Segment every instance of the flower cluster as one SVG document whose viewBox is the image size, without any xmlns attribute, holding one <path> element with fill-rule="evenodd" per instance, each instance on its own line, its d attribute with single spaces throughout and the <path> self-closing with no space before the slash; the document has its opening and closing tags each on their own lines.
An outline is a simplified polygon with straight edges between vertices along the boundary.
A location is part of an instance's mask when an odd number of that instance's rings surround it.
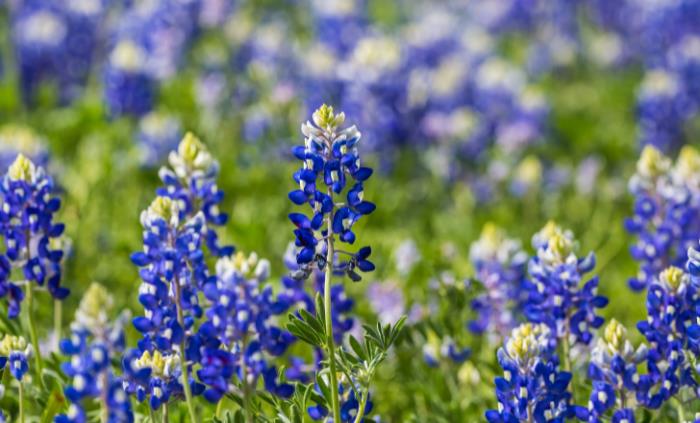
<svg viewBox="0 0 700 423">
<path fill-rule="evenodd" d="M 157 190 L 158 195 L 170 198 L 178 204 L 179 219 L 193 218 L 197 213 L 201 212 L 208 230 L 203 231 L 206 245 L 210 253 L 217 257 L 230 256 L 234 251 L 234 246 L 223 246 L 219 245 L 217 232 L 212 227 L 224 225 L 228 220 L 228 215 L 218 210 L 225 193 L 217 187 L 216 179 L 219 171 L 219 165 L 209 152 L 204 144 L 192 133 L 187 132 L 181 141 L 176 151 L 171 152 L 168 159 L 171 168 L 162 167 L 159 172 L 159 176 L 164 186 Z"/>
<path fill-rule="evenodd" d="M 126 390 L 131 393 L 136 392 L 139 400 L 143 400 L 143 374 L 140 370 L 148 367 L 152 373 L 168 377 L 149 380 L 152 386 L 148 392 L 152 395 L 150 402 L 154 409 L 169 398 L 171 393 L 179 393 L 184 388 L 177 381 L 176 368 L 179 375 L 181 360 L 177 357 L 176 352 L 184 356 L 190 332 L 196 319 L 201 317 L 203 313 L 197 294 L 208 284 L 214 283 L 208 272 L 201 248 L 205 237 L 205 218 L 201 212 L 186 221 L 181 221 L 180 202 L 159 195 L 142 215 L 144 250 L 132 255 L 132 261 L 141 268 L 139 273 L 142 280 L 139 299 L 146 311 L 145 315 L 134 319 L 133 324 L 143 336 L 138 345 L 139 349 L 128 354 L 124 361 L 124 369 L 131 384 Z"/>
<path fill-rule="evenodd" d="M 308 122 L 301 127 L 306 138 L 304 146 L 294 147 L 294 156 L 303 162 L 302 168 L 294 174 L 294 179 L 299 185 L 299 189 L 289 193 L 289 197 L 293 203 L 300 205 L 309 204 L 313 213 L 311 218 L 301 213 L 293 213 L 288 216 L 295 226 L 296 246 L 301 248 L 296 259 L 301 269 L 295 274 L 302 278 L 307 278 L 315 268 L 322 269 L 326 267 L 328 244 L 337 236 L 342 242 L 353 244 L 356 237 L 352 230 L 353 226 L 361 217 L 374 211 L 376 205 L 363 199 L 363 183 L 372 175 L 372 170 L 361 165 L 357 146 L 361 135 L 354 126 L 346 129 L 339 129 L 345 119 L 344 113 L 334 114 L 332 107 L 324 105 L 313 113 L 314 123 Z M 370 247 L 363 247 L 356 254 L 347 253 L 348 259 L 335 262 L 336 257 L 331 258 L 334 262 L 329 264 L 336 270 L 344 271 L 352 280 L 359 280 L 360 276 L 356 273 L 356 269 L 365 272 L 374 270 L 374 265 L 367 259 L 371 253 Z M 342 193 L 349 183 L 354 180 L 354 184 L 346 193 L 346 202 L 339 203 L 334 197 Z"/>
<path fill-rule="evenodd" d="M 526 323 L 514 329 L 504 348 L 500 348 L 497 353 L 498 361 L 504 371 L 504 375 L 495 379 L 498 410 L 490 410 L 485 413 L 486 419 L 492 423 L 500 423 L 520 421 L 560 421 L 573 417 L 574 409 L 570 404 L 571 395 L 567 390 L 571 377 L 571 373 L 560 371 L 558 358 L 554 352 L 554 337 L 547 325 Z"/>
<path fill-rule="evenodd" d="M 587 344 L 592 340 L 592 330 L 600 327 L 605 320 L 596 314 L 596 309 L 606 306 L 608 302 L 606 298 L 597 294 L 598 278 L 593 277 L 581 285 L 585 274 L 591 271 L 595 264 L 595 256 L 591 253 L 582 259 L 576 256 L 576 242 L 571 232 L 564 230 L 550 221 L 544 228 L 533 237 L 532 242 L 538 253 L 528 263 L 530 277 L 526 284 L 528 296 L 525 312 L 526 317 L 532 322 L 545 323 L 549 326 L 554 337 L 566 343 L 571 342 Z"/>
<path fill-rule="evenodd" d="M 345 384 L 340 383 L 339 390 L 341 406 L 340 413 L 342 423 L 351 423 L 357 421 L 358 415 L 362 419 L 359 421 L 364 421 L 364 418 L 371 414 L 373 407 L 373 403 L 370 395 L 363 406 L 358 400 L 358 395 L 357 390 L 359 387 L 355 385 Z M 325 406 L 318 405 L 309 406 L 307 410 L 309 415 L 314 421 L 322 421 L 329 416 L 329 411 Z M 361 406 L 364 409 L 360 410 Z"/>
<path fill-rule="evenodd" d="M 28 358 L 33 352 L 31 347 L 23 337 L 6 334 L 0 340 L 0 369 L 7 368 L 10 373 L 16 380 L 21 381 L 29 369 Z"/>
<path fill-rule="evenodd" d="M 110 314 L 113 302 L 112 298 L 103 286 L 93 282 L 85 293 L 76 312 L 74 321 L 71 326 L 72 333 L 70 337 L 61 341 L 60 346 L 61 352 L 71 358 L 62 365 L 62 370 L 73 382 L 63 391 L 71 404 L 67 413 L 56 417 L 55 423 L 81 423 L 87 420 L 84 404 L 91 400 L 100 400 L 106 422 L 134 422 L 129 399 L 122 387 L 122 380 L 112 372 L 111 359 L 121 355 L 125 343 L 123 321 L 121 317 L 112 323 Z"/>
<path fill-rule="evenodd" d="M 671 266 L 661 272 L 648 288 L 646 305 L 647 311 L 647 319 L 638 323 L 637 328 L 644 336 L 649 344 L 649 350 L 646 357 L 648 374 L 641 376 L 638 385 L 638 400 L 647 407 L 656 409 L 686 386 L 696 389 L 698 386 L 691 360 L 698 352 L 700 329 L 697 319 L 698 293 L 697 289 L 691 282 L 689 275 L 679 268 Z M 691 257 L 690 262 L 695 261 Z"/>
<path fill-rule="evenodd" d="M 625 228 L 637 238 L 635 243 L 631 248 L 631 254 L 640 264 L 638 275 L 630 279 L 629 284 L 633 290 L 643 290 L 668 266 L 684 267 L 686 259 L 686 252 L 700 237 L 700 182 L 697 175 L 700 168 L 700 155 L 697 150 L 689 146 L 684 147 L 679 155 L 675 165 L 655 147 L 647 145 L 644 149 L 638 162 L 636 172 L 630 181 L 630 190 L 635 196 L 634 215 L 625 221 Z"/>
<path fill-rule="evenodd" d="M 163 404 L 167 404 L 171 397 L 183 397 L 183 387 L 180 381 L 182 370 L 181 362 L 179 356 L 173 353 L 162 354 L 158 349 L 152 353 L 147 350 L 139 355 L 138 350 L 131 350 L 124 358 L 124 365 L 125 379 L 124 388 L 127 393 L 135 396 L 140 403 L 148 398 L 149 406 L 154 410 L 159 409 Z M 202 388 L 193 383 L 196 392 Z"/>
<path fill-rule="evenodd" d="M 469 323 L 469 328 L 472 332 L 480 334 L 486 333 L 504 339 L 522 318 L 523 307 L 526 299 L 524 295 L 527 291 L 523 289 L 526 276 L 526 264 L 528 257 L 523 250 L 519 241 L 507 237 L 503 230 L 490 223 L 484 226 L 480 238 L 470 247 L 470 259 L 475 269 L 475 279 L 481 283 L 485 291 L 472 301 L 471 307 L 477 313 L 477 318 Z"/>
<path fill-rule="evenodd" d="M 607 412 L 612 412 L 612 420 L 618 422 L 626 419 L 630 422 L 634 422 L 634 414 L 633 409 L 637 384 L 640 378 L 637 372 L 637 367 L 646 357 L 647 350 L 643 345 L 635 350 L 627 337 L 627 331 L 620 323 L 613 319 L 608 324 L 604 330 L 602 337 L 598 339 L 592 351 L 588 374 L 593 386 L 587 410 L 579 410 L 578 415 L 593 423 L 602 422 Z"/>
<path fill-rule="evenodd" d="M 20 285 L 25 284 L 27 290 L 34 290 L 34 285 L 45 286 L 55 299 L 63 299 L 69 294 L 69 290 L 61 286 L 61 260 L 64 252 L 55 245 L 65 229 L 63 224 L 54 222 L 54 215 L 60 207 L 60 199 L 52 196 L 54 189 L 53 181 L 45 172 L 43 168 L 35 166 L 31 160 L 20 154 L 8 169 L 0 185 L 0 231 L 4 239 L 5 249 L 0 258 L 0 298 L 5 298 L 8 305 L 8 315 L 15 318 L 20 312 L 20 306 L 24 296 Z M 21 269 L 24 282 L 12 281 L 12 268 Z"/>
<path fill-rule="evenodd" d="M 269 261 L 259 259 L 254 253 L 247 257 L 239 252 L 234 258 L 225 257 L 218 260 L 216 267 L 216 284 L 207 285 L 204 292 L 212 304 L 206 312 L 207 320 L 199 329 L 202 344 L 200 361 L 202 368 L 197 373 L 200 380 L 208 386 L 203 396 L 212 402 L 216 402 L 225 394 L 231 391 L 230 383 L 233 375 L 237 376 L 242 383 L 244 393 L 256 388 L 259 377 L 263 377 L 266 389 L 272 393 L 284 397 L 290 396 L 293 391 L 292 385 L 276 383 L 276 370 L 264 355 L 281 356 L 295 339 L 292 335 L 274 324 L 274 316 L 284 312 L 292 305 L 283 299 L 273 297 L 272 286 L 264 285 L 269 275 Z"/>
</svg>

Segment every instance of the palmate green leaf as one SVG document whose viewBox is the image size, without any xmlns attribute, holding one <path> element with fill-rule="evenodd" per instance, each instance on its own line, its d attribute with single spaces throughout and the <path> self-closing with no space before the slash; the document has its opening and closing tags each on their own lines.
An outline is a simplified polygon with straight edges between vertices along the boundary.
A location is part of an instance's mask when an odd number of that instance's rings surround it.
<svg viewBox="0 0 700 423">
<path fill-rule="evenodd" d="M 287 324 L 287 328 L 293 335 L 314 347 L 322 347 L 324 341 L 322 335 L 314 329 L 310 323 L 303 319 L 292 314 L 289 314 L 289 323 Z"/>
</svg>

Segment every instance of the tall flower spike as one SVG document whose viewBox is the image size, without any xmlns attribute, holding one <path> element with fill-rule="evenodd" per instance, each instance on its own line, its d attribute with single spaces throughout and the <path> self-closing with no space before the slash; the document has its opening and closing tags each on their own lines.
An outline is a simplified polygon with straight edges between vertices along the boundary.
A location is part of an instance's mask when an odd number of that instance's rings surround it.
<svg viewBox="0 0 700 423">
<path fill-rule="evenodd" d="M 484 414 L 490 423 L 499 423 L 523 421 L 562 421 L 573 416 L 574 408 L 570 406 L 571 395 L 567 390 L 571 377 L 571 373 L 560 371 L 558 358 L 554 352 L 554 339 L 549 328 L 543 324 L 526 323 L 514 329 L 505 346 L 499 349 L 497 355 L 499 364 L 504 370 L 503 376 L 495 379 L 498 410 L 489 410 Z"/>
<path fill-rule="evenodd" d="M 124 315 L 113 321 L 111 314 L 113 301 L 107 290 L 97 283 L 92 283 L 82 298 L 71 327 L 72 333 L 70 337 L 61 341 L 60 346 L 61 352 L 71 359 L 62 364 L 62 370 L 71 379 L 71 383 L 64 390 L 66 397 L 71 403 L 66 414 L 61 414 L 54 419 L 55 423 L 81 423 L 86 421 L 86 411 L 84 406 L 92 401 L 100 401 L 104 420 L 109 423 L 126 422 L 133 422 L 134 418 L 128 397 L 122 386 L 123 380 L 113 374 L 111 363 L 111 359 L 121 354 L 124 347 Z"/>
<path fill-rule="evenodd" d="M 470 259 L 476 271 L 475 279 L 484 286 L 485 292 L 472 301 L 471 307 L 477 314 L 477 318 L 469 323 L 469 330 L 480 334 L 485 333 L 503 340 L 523 317 L 522 314 L 527 292 L 524 288 L 526 273 L 527 254 L 523 250 L 519 241 L 507 237 L 503 230 L 488 222 L 484 227 L 480 237 L 470 248 Z"/>
<path fill-rule="evenodd" d="M 289 193 L 290 200 L 298 205 L 308 204 L 312 211 L 312 217 L 299 213 L 293 213 L 288 216 L 295 226 L 296 246 L 300 248 L 296 259 L 300 269 L 293 275 L 299 279 L 306 279 L 316 270 L 325 270 L 324 287 L 323 291 L 326 339 L 324 343 L 329 364 L 331 399 L 334 421 L 341 421 L 341 410 L 337 375 L 331 290 L 333 273 L 344 273 L 354 281 L 362 279 L 356 270 L 366 272 L 374 270 L 374 265 L 369 259 L 371 247 L 363 247 L 354 253 L 334 249 L 336 240 L 352 245 L 356 239 L 352 227 L 362 216 L 372 213 L 377 206 L 363 199 L 363 183 L 373 174 L 370 168 L 361 166 L 357 145 L 360 139 L 360 132 L 354 127 L 341 129 L 346 117 L 343 113 L 335 114 L 333 108 L 324 104 L 312 114 L 314 123 L 308 122 L 302 125 L 302 132 L 306 138 L 303 146 L 298 146 L 293 149 L 294 156 L 303 162 L 302 166 L 294 175 L 294 179 L 299 185 L 299 189 Z M 337 202 L 336 196 L 345 192 L 346 201 L 342 203 Z M 347 190 L 347 183 L 354 179 L 354 184 Z"/>
<path fill-rule="evenodd" d="M 25 298 L 19 285 L 25 284 L 26 289 L 33 289 L 34 285 L 45 286 L 55 299 L 64 299 L 70 291 L 60 285 L 61 279 L 61 269 L 60 262 L 63 256 L 63 250 L 52 248 L 56 245 L 54 241 L 63 234 L 64 224 L 54 222 L 54 215 L 60 206 L 60 200 L 52 195 L 54 187 L 53 182 L 41 167 L 36 167 L 32 161 L 20 153 L 7 171 L 0 186 L 0 231 L 4 239 L 5 251 L 0 257 L 0 298 L 5 298 L 8 303 L 8 313 L 10 317 L 15 317 L 19 314 L 21 301 Z M 22 269 L 24 281 L 13 281 L 11 274 L 13 268 Z"/>
<path fill-rule="evenodd" d="M 215 403 L 232 390 L 231 379 L 235 374 L 241 383 L 244 395 L 248 395 L 255 390 L 259 379 L 263 377 L 265 388 L 273 394 L 288 398 L 294 391 L 291 385 L 277 383 L 277 372 L 268 357 L 281 356 L 295 339 L 290 333 L 276 326 L 274 316 L 286 311 L 290 304 L 280 301 L 273 297 L 272 287 L 264 284 L 269 276 L 270 265 L 267 260 L 259 259 L 255 253 L 248 256 L 238 253 L 234 258 L 225 257 L 218 259 L 216 284 L 208 285 L 204 293 L 211 302 L 211 307 L 206 311 L 207 320 L 200 328 L 200 358 L 201 368 L 198 372 L 199 379 L 208 386 L 203 395 L 208 400 Z"/>
<path fill-rule="evenodd" d="M 356 238 L 352 229 L 354 224 L 364 215 L 370 214 L 376 207 L 373 203 L 363 200 L 363 183 L 373 174 L 370 168 L 361 166 L 357 145 L 362 134 L 353 126 L 345 129 L 340 128 L 346 118 L 343 113 L 335 114 L 332 107 L 324 105 L 313 113 L 313 123 L 309 122 L 302 125 L 302 132 L 306 137 L 304 146 L 294 147 L 293 152 L 295 157 L 303 162 L 302 167 L 293 175 L 300 188 L 289 193 L 290 200 L 297 205 L 309 205 L 312 212 L 311 219 L 302 213 L 293 213 L 288 216 L 295 226 L 296 246 L 300 248 L 297 258 L 301 275 L 308 278 L 314 266 L 320 269 L 326 268 L 327 237 L 337 238 L 346 243 L 353 244 Z M 348 254 L 347 260 L 340 260 L 334 264 L 334 269 L 344 271 L 354 280 L 359 280 L 358 269 L 364 272 L 374 270 L 374 265 L 367 260 L 372 250 L 364 246 L 355 254 Z M 354 183 L 346 192 L 346 202 L 336 202 L 335 196 L 340 195 L 354 179 Z"/>
<path fill-rule="evenodd" d="M 638 401 L 647 407 L 654 409 L 658 408 L 686 385 L 696 390 L 699 385 L 690 359 L 699 353 L 700 329 L 697 319 L 697 287 L 691 283 L 689 275 L 679 268 L 671 266 L 662 271 L 648 288 L 646 305 L 647 309 L 647 319 L 638 323 L 637 327 L 649 344 L 649 351 L 646 357 L 648 374 L 641 376 L 637 388 Z"/>
<path fill-rule="evenodd" d="M 546 323 L 552 331 L 553 337 L 568 346 L 569 342 L 588 344 L 592 338 L 592 330 L 600 327 L 605 320 L 596 314 L 596 309 L 607 306 L 608 299 L 597 294 L 598 278 L 594 276 L 582 284 L 585 274 L 591 271 L 596 263 L 594 253 L 580 259 L 576 254 L 576 242 L 571 232 L 563 229 L 550 221 L 542 230 L 533 236 L 533 245 L 537 250 L 537 254 L 530 259 L 528 266 L 530 277 L 526 284 L 528 295 L 525 314 L 530 321 L 538 323 Z M 569 357 L 562 357 L 566 364 Z"/>
<path fill-rule="evenodd" d="M 654 147 L 649 145 L 644 148 L 637 164 L 637 171 L 630 181 L 630 190 L 635 197 L 634 215 L 625 220 L 625 228 L 638 239 L 631 248 L 632 257 L 640 264 L 638 275 L 628 281 L 632 290 L 643 290 L 668 266 L 684 267 L 686 259 L 686 252 L 700 237 L 700 187 L 697 176 L 700 165 L 700 153 L 692 147 L 684 147 L 675 164 Z"/>
<path fill-rule="evenodd" d="M 218 257 L 230 255 L 234 252 L 234 246 L 220 246 L 214 226 L 224 225 L 228 219 L 228 215 L 218 210 L 225 193 L 217 187 L 216 180 L 219 170 L 219 165 L 209 152 L 204 144 L 192 133 L 188 131 L 182 139 L 177 149 L 169 154 L 170 168 L 162 167 L 159 172 L 159 176 L 164 185 L 156 191 L 158 195 L 168 197 L 178 202 L 179 214 L 180 219 L 192 218 L 201 211 L 206 221 L 207 229 L 205 233 L 207 247 L 212 254 Z"/>
<path fill-rule="evenodd" d="M 159 195 L 141 215 L 144 246 L 143 252 L 134 253 L 131 258 L 134 264 L 140 267 L 141 286 L 139 290 L 139 300 L 145 309 L 144 315 L 133 319 L 134 326 L 143 336 L 138 345 L 138 350 L 130 352 L 124 360 L 124 368 L 128 382 L 127 391 L 136 395 L 140 401 L 150 396 L 150 406 L 155 409 L 173 396 L 178 397 L 184 393 L 192 419 L 195 420 L 191 398 L 192 392 L 200 392 L 202 387 L 190 378 L 191 354 L 189 348 L 194 338 L 194 321 L 202 317 L 203 311 L 199 304 L 198 293 L 216 281 L 209 274 L 202 249 L 206 233 L 206 222 L 202 211 L 188 219 L 183 218 L 181 202 Z M 155 379 L 144 374 L 161 366 L 161 359 L 178 366 L 167 366 L 166 377 Z M 177 381 L 180 374 L 183 381 Z"/>
</svg>

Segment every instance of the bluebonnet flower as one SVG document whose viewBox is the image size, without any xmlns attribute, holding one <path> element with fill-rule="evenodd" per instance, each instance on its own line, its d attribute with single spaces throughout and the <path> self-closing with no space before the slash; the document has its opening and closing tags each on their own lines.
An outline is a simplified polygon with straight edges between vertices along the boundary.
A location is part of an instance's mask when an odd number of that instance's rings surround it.
<svg viewBox="0 0 700 423">
<path fill-rule="evenodd" d="M 645 346 L 641 346 L 635 350 L 627 337 L 627 331 L 620 323 L 612 319 L 605 328 L 603 335 L 597 342 L 591 353 L 591 360 L 588 370 L 588 376 L 592 382 L 593 386 L 587 410 L 578 409 L 577 416 L 590 422 L 602 422 L 607 413 L 611 412 L 613 421 L 620 421 L 626 418 L 628 422 L 634 423 L 635 392 L 640 378 L 637 372 L 637 366 L 645 360 L 647 351 Z"/>
<path fill-rule="evenodd" d="M 313 19 L 313 28 L 317 39 L 336 52 L 345 53 L 355 45 L 357 39 L 363 35 L 368 23 L 367 0 L 333 0 L 329 1 L 317 0 L 312 0 L 310 5 Z"/>
<path fill-rule="evenodd" d="M 30 128 L 19 125 L 10 124 L 0 127 L 0 170 L 6 170 L 16 158 L 19 153 L 22 153 L 38 166 L 45 167 L 48 165 L 49 154 L 46 140 L 41 137 Z"/>
<path fill-rule="evenodd" d="M 111 359 L 122 352 L 124 345 L 124 334 L 122 318 L 117 319 L 114 323 L 110 323 L 113 300 L 105 288 L 93 282 L 88 289 L 82 299 L 71 327 L 72 335 L 60 343 L 61 352 L 71 358 L 68 362 L 63 363 L 62 370 L 71 379 L 71 383 L 64 390 L 66 396 L 71 403 L 67 413 L 56 416 L 55 423 L 82 423 L 87 421 L 84 405 L 90 399 L 101 401 L 103 419 L 108 422 L 133 422 L 134 418 L 128 397 L 122 386 L 122 380 L 114 375 L 111 366 Z"/>
<path fill-rule="evenodd" d="M 219 164 L 212 156 L 203 143 L 193 133 L 187 132 L 175 151 L 170 152 L 169 159 L 170 168 L 162 167 L 159 172 L 159 176 L 164 186 L 157 190 L 158 195 L 169 197 L 178 203 L 179 219 L 189 219 L 201 212 L 208 230 L 204 232 L 206 246 L 214 256 L 220 257 L 232 254 L 234 250 L 233 246 L 219 246 L 218 236 L 213 227 L 224 225 L 228 220 L 228 215 L 220 211 L 219 206 L 224 196 L 223 191 L 218 188 L 216 181 L 219 171 Z"/>
<path fill-rule="evenodd" d="M 259 260 L 255 252 L 247 257 L 239 252 L 234 258 L 226 257 L 218 259 L 216 284 L 206 285 L 205 294 L 212 304 L 206 312 L 207 320 L 199 329 L 202 344 L 200 361 L 202 368 L 197 372 L 199 379 L 209 387 L 203 394 L 210 402 L 218 402 L 223 395 L 232 390 L 230 386 L 232 377 L 236 375 L 241 382 L 243 393 L 249 393 L 256 388 L 259 378 L 263 378 L 266 390 L 285 398 L 293 394 L 293 386 L 277 382 L 277 371 L 266 355 L 274 357 L 282 355 L 294 340 L 293 335 L 275 325 L 274 316 L 286 311 L 290 305 L 273 297 L 272 286 L 264 285 L 269 275 L 269 261 Z"/>
<path fill-rule="evenodd" d="M 700 186 L 696 177 L 700 164 L 700 154 L 692 147 L 684 147 L 679 155 L 675 165 L 655 147 L 646 145 L 637 164 L 637 171 L 630 181 L 630 190 L 635 196 L 634 215 L 625 221 L 625 229 L 638 237 L 631 248 L 632 257 L 640 263 L 640 268 L 637 276 L 629 280 L 630 287 L 634 290 L 641 290 L 647 287 L 661 271 L 670 265 L 681 267 L 685 265 L 687 249 L 695 243 L 700 236 L 700 220 L 697 216 L 700 205 Z"/>
<path fill-rule="evenodd" d="M 608 302 L 606 298 L 597 294 L 598 278 L 594 276 L 582 284 L 585 274 L 591 271 L 596 263 L 593 252 L 580 259 L 576 253 L 576 242 L 572 233 L 561 228 L 553 222 L 549 222 L 542 230 L 533 236 L 532 242 L 537 251 L 536 255 L 529 260 L 528 267 L 530 278 L 525 285 L 528 293 L 525 315 L 532 322 L 545 323 L 551 328 L 553 338 L 563 341 L 565 349 L 569 342 L 587 344 L 592 340 L 591 331 L 600 327 L 605 320 L 596 314 L 596 309 L 606 306 Z M 562 357 L 567 363 L 569 357 Z"/>
<path fill-rule="evenodd" d="M 489 223 L 484 226 L 480 238 L 471 245 L 470 252 L 470 259 L 475 269 L 475 279 L 483 286 L 485 291 L 472 301 L 471 307 L 477 314 L 477 318 L 469 323 L 469 328 L 472 332 L 494 336 L 503 340 L 515 327 L 522 318 L 523 309 L 526 298 L 525 284 L 527 255 L 523 250 L 519 241 L 507 237 L 504 231 L 493 224 Z"/>
<path fill-rule="evenodd" d="M 698 352 L 700 328 L 697 321 L 697 307 L 698 301 L 697 288 L 691 283 L 689 275 L 679 268 L 670 266 L 659 274 L 648 288 L 646 305 L 647 311 L 647 319 L 638 323 L 637 327 L 649 344 L 649 350 L 646 357 L 648 374 L 641 376 L 638 385 L 638 401 L 648 408 L 656 409 L 679 392 L 682 387 L 688 387 L 695 391 L 699 386 L 694 374 L 691 360 Z M 694 269 L 693 264 L 696 257 L 692 257 L 689 262 L 689 267 Z"/>
<path fill-rule="evenodd" d="M 308 204 L 313 212 L 311 219 L 302 213 L 293 213 L 288 216 L 295 226 L 296 246 L 301 248 L 296 258 L 300 268 L 297 274 L 302 277 L 307 278 L 315 268 L 322 269 L 327 265 L 333 265 L 334 269 L 344 271 L 352 280 L 360 280 L 356 270 L 366 272 L 374 270 L 374 266 L 368 259 L 371 252 L 370 247 L 362 247 L 355 253 L 349 254 L 349 258 L 336 263 L 333 256 L 333 263 L 327 263 L 328 258 L 324 256 L 328 248 L 326 239 L 333 240 L 337 236 L 340 241 L 352 245 L 356 239 L 352 227 L 363 216 L 372 213 L 377 206 L 363 199 L 363 184 L 372 175 L 372 170 L 361 165 L 357 144 L 361 135 L 354 126 L 346 129 L 339 129 L 345 118 L 343 113 L 335 115 L 332 108 L 324 105 L 313 114 L 314 124 L 308 122 L 302 126 L 302 131 L 306 137 L 304 146 L 295 147 L 293 151 L 295 156 L 303 162 L 302 168 L 293 175 L 300 188 L 289 193 L 290 200 L 297 205 Z M 333 198 L 346 190 L 346 201 L 341 205 Z M 344 189 L 354 180 L 354 184 L 348 190 Z"/>
<path fill-rule="evenodd" d="M 182 132 L 180 123 L 174 116 L 156 112 L 152 112 L 142 117 L 139 123 L 139 129 L 136 137 L 139 145 L 141 163 L 148 167 L 152 167 L 163 161 L 171 150 L 176 149 L 182 137 Z"/>
<path fill-rule="evenodd" d="M 497 377 L 495 381 L 498 410 L 489 410 L 484 414 L 489 423 L 506 423 L 522 421 L 553 422 L 562 422 L 574 416 L 574 408 L 570 405 L 571 395 L 567 390 L 571 377 L 571 373 L 559 370 L 559 360 L 554 352 L 555 336 L 545 324 L 526 323 L 514 329 L 504 348 L 499 349 L 497 355 L 499 364 L 504 370 L 503 377 Z"/>
<path fill-rule="evenodd" d="M 392 280 L 371 283 L 367 288 L 367 297 L 371 307 L 377 316 L 378 320 L 384 324 L 397 322 L 405 313 L 406 309 L 406 302 L 402 287 L 400 284 Z"/>
<path fill-rule="evenodd" d="M 29 369 L 28 358 L 33 352 L 31 347 L 23 337 L 6 334 L 0 340 L 0 369 L 7 368 L 11 375 L 17 380 L 21 382 L 24 376 Z"/>
<path fill-rule="evenodd" d="M 125 37 L 116 40 L 111 50 L 104 69 L 104 97 L 111 116 L 130 115 L 141 116 L 147 113 L 152 109 L 155 98 L 156 84 L 152 75 L 148 71 L 147 66 L 148 53 L 141 40 Z"/>
<path fill-rule="evenodd" d="M 143 227 L 144 251 L 132 254 L 132 261 L 140 267 L 141 286 L 139 300 L 145 309 L 145 315 L 133 319 L 133 325 L 144 336 L 138 343 L 138 349 L 128 353 L 124 360 L 124 369 L 129 382 L 127 391 L 142 401 L 150 394 L 150 406 L 156 409 L 173 395 L 179 395 L 184 391 L 189 404 L 191 391 L 200 392 L 201 388 L 191 377 L 188 349 L 193 333 L 195 320 L 202 317 L 203 311 L 199 304 L 198 293 L 204 289 L 205 285 L 215 283 L 215 278 L 209 276 L 202 249 L 205 238 L 206 222 L 202 212 L 187 220 L 181 219 L 180 202 L 159 195 L 141 216 L 141 222 Z M 176 377 L 181 375 L 188 385 L 183 387 Z M 148 377 L 143 369 L 149 369 L 155 377 Z"/>
<path fill-rule="evenodd" d="M 27 290 L 34 290 L 34 285 L 45 286 L 55 299 L 63 299 L 69 294 L 69 290 L 61 286 L 61 269 L 60 262 L 63 256 L 63 251 L 55 247 L 57 239 L 63 234 L 64 224 L 54 222 L 54 214 L 60 207 L 60 199 L 52 196 L 54 189 L 53 181 L 45 172 L 43 168 L 35 166 L 31 160 L 20 154 L 9 168 L 0 185 L 0 230 L 4 238 L 5 252 L 0 258 L 0 298 L 5 298 L 8 305 L 8 316 L 15 317 L 20 313 L 20 305 L 25 296 L 20 286 L 23 282 L 13 281 L 11 273 L 13 268 L 21 269 L 24 279 L 24 284 Z"/>
</svg>

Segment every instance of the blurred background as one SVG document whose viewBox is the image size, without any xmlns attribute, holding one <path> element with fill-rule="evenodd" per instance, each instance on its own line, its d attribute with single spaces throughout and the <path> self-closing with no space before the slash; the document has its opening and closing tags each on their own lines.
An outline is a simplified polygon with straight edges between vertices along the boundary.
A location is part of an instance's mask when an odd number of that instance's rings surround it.
<svg viewBox="0 0 700 423">
<path fill-rule="evenodd" d="M 613 300 L 602 314 L 615 317 L 630 328 L 645 315 L 643 295 L 630 292 L 626 281 L 638 271 L 628 252 L 631 241 L 622 224 L 633 211 L 627 185 L 642 145 L 650 143 L 672 156 L 700 127 L 696 114 L 700 100 L 700 1 L 590 0 L 471 0 L 467 1 L 385 0 L 0 0 L 0 165 L 4 170 L 19 150 L 48 167 L 60 187 L 63 203 L 60 218 L 72 243 L 64 284 L 75 293 L 67 300 L 66 323 L 91 280 L 106 284 L 121 307 L 137 310 L 138 275 L 128 256 L 142 245 L 139 212 L 149 204 L 158 185 L 157 172 L 186 130 L 195 132 L 221 163 L 219 186 L 227 193 L 222 207 L 232 216 L 222 235 L 225 241 L 269 259 L 278 278 L 286 272 L 281 258 L 294 235 L 286 216 L 293 209 L 286 193 L 294 188 L 292 146 L 303 141 L 299 126 L 324 101 L 342 112 L 363 134 L 360 150 L 378 175 L 365 187 L 366 197 L 377 203 L 378 210 L 357 229 L 362 244 L 372 245 L 377 270 L 360 283 L 345 285 L 359 322 L 390 321 L 409 313 L 408 336 L 376 383 L 376 412 L 387 421 L 476 421 L 494 401 L 492 389 L 497 342 L 469 333 L 469 300 L 478 290 L 468 252 L 486 222 L 496 223 L 531 252 L 529 237 L 551 219 L 574 231 L 584 252 L 596 251 L 602 292 Z M 473 358 L 461 363 L 415 359 L 446 338 L 473 349 Z"/>
</svg>

